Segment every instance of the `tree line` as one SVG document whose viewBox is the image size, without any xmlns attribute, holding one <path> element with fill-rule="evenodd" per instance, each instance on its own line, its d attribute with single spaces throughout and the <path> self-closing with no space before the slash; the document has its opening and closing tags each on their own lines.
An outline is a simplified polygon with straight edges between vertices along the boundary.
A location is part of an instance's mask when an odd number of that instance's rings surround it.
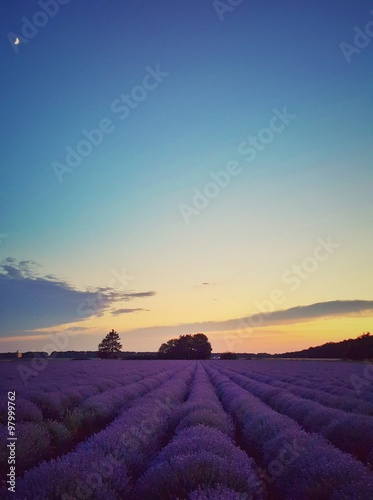
<svg viewBox="0 0 373 500">
<path fill-rule="evenodd" d="M 121 338 L 115 330 L 111 330 L 99 344 L 97 351 L 76 351 L 54 352 L 49 355 L 45 352 L 30 352 L 22 353 L 21 359 L 28 359 L 38 357 L 47 357 L 82 359 L 100 358 L 107 359 L 210 359 L 212 351 L 212 347 L 206 335 L 201 333 L 181 335 L 162 344 L 157 353 L 122 352 Z M 227 352 L 220 355 L 220 359 L 227 359 L 295 358 L 323 358 L 355 360 L 373 359 L 373 335 L 367 332 L 354 339 L 350 339 L 339 342 L 329 342 L 323 345 L 298 351 L 279 354 L 260 353 L 256 354 L 244 353 L 233 353 Z M 17 353 L 0 353 L 0 359 L 17 359 Z"/>
<path fill-rule="evenodd" d="M 198 333 L 193 335 L 189 334 L 185 335 L 180 335 L 177 339 L 172 339 L 160 346 L 158 353 L 158 357 L 161 359 L 210 359 L 212 348 L 207 336 L 202 333 Z M 122 347 L 118 333 L 114 330 L 111 330 L 100 343 L 98 347 L 99 356 L 104 359 L 114 359 L 118 357 Z"/>
<path fill-rule="evenodd" d="M 355 360 L 373 359 L 373 336 L 367 331 L 355 339 L 349 339 L 338 342 L 329 342 L 320 346 L 312 347 L 301 351 L 289 352 L 275 355 L 275 357 L 294 358 L 323 358 Z"/>
</svg>

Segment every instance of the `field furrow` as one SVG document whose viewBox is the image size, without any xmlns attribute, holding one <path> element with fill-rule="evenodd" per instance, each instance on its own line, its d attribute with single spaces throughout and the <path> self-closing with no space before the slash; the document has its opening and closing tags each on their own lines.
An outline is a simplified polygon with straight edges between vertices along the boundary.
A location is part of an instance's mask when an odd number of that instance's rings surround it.
<svg viewBox="0 0 373 500">
<path fill-rule="evenodd" d="M 172 440 L 161 451 L 137 483 L 131 495 L 131 499 L 146 498 L 160 498 L 165 499 L 184 498 L 207 499 L 222 495 L 229 498 L 263 499 L 264 495 L 259 478 L 256 473 L 254 461 L 234 443 L 234 431 L 231 419 L 224 410 L 204 369 L 200 363 L 195 374 L 188 399 L 174 413 L 176 429 Z"/>
<path fill-rule="evenodd" d="M 43 420 L 39 422 L 23 422 L 17 423 L 17 434 L 19 438 L 18 450 L 19 458 L 17 465 L 17 475 L 21 475 L 27 470 L 38 465 L 40 462 L 61 456 L 74 449 L 76 445 L 95 433 L 99 432 L 112 422 L 120 413 L 134 405 L 139 398 L 156 388 L 175 375 L 175 370 L 164 370 L 157 374 L 152 374 L 142 377 L 136 382 L 100 393 L 87 399 L 64 415 L 62 420 Z M 0 455 L 0 471 L 4 471 L 6 467 L 6 460 L 5 449 Z M 0 430 L 0 435 L 5 437 L 6 429 L 4 425 Z"/>
<path fill-rule="evenodd" d="M 365 463 L 373 465 L 373 418 L 363 415 L 352 414 L 339 410 L 326 407 L 317 402 L 296 396 L 286 390 L 275 388 L 267 383 L 263 383 L 253 380 L 248 375 L 225 369 L 223 371 L 226 375 L 243 388 L 258 398 L 274 410 L 293 419 L 303 428 L 307 431 L 320 434 L 338 448 L 352 455 Z"/>
<path fill-rule="evenodd" d="M 262 468 L 262 478 L 265 485 L 269 485 L 271 490 L 275 492 L 275 498 L 300 498 L 304 499 L 325 498 L 331 499 L 350 498 L 369 498 L 373 487 L 373 474 L 368 468 L 348 454 L 341 452 L 320 436 L 307 433 L 292 419 L 278 413 L 229 378 L 217 370 L 216 366 L 206 363 L 206 367 L 226 411 L 230 413 L 241 430 L 246 451 L 255 458 Z"/>
<path fill-rule="evenodd" d="M 182 403 L 187 394 L 194 367 L 191 363 L 174 368 L 162 385 L 137 400 L 135 405 L 129 409 L 125 409 L 111 424 L 79 445 L 74 451 L 58 459 L 43 463 L 37 467 L 27 471 L 23 479 L 18 482 L 18 492 L 15 498 L 33 499 L 38 491 L 40 500 L 67 498 L 79 498 L 79 495 L 88 495 L 88 498 L 101 499 L 109 499 L 128 494 L 132 486 L 133 478 L 138 476 L 146 463 L 163 445 L 168 433 L 170 414 L 174 406 Z M 46 486 L 44 477 L 53 478 Z"/>
<path fill-rule="evenodd" d="M 0 385 L 0 395 L 6 396 L 5 388 L 15 388 L 16 468 L 16 493 L 8 492 L 4 481 L 8 454 L 5 446 L 0 449 L 0 462 L 3 470 L 0 497 L 19 500 L 208 500 L 370 500 L 373 489 L 373 418 L 363 412 L 369 408 L 370 373 L 364 365 L 342 363 L 243 361 L 108 361 L 51 363 L 26 385 L 17 372 L 18 363 L 14 363 Z M 361 401 L 358 390 L 352 391 L 351 376 L 359 377 Z M 0 439 L 7 441 L 7 425 L 1 424 Z M 355 412 L 352 406 L 355 402 L 360 403 Z M 325 389 L 332 387 L 329 399 Z"/>
</svg>

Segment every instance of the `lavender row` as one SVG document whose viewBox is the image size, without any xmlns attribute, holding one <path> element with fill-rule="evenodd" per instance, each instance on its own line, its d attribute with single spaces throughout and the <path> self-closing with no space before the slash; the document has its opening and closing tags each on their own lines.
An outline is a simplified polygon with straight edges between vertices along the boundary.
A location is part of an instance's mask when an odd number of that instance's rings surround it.
<svg viewBox="0 0 373 500">
<path fill-rule="evenodd" d="M 233 439 L 234 435 L 233 421 L 229 415 L 225 412 L 204 368 L 200 362 L 196 369 L 188 398 L 186 402 L 179 406 L 175 412 L 173 417 L 175 421 L 175 432 L 179 432 L 185 428 L 198 424 L 202 424 L 217 428 L 226 435 Z"/>
<path fill-rule="evenodd" d="M 129 499 L 134 500 L 152 498 L 160 498 L 164 500 L 199 498 L 197 500 L 203 500 L 219 498 L 219 492 L 223 500 L 236 499 L 261 499 L 265 498 L 260 482 L 246 453 L 236 447 L 228 437 L 216 428 L 198 424 L 179 431 L 173 439 L 162 451 L 138 483 Z"/>
<path fill-rule="evenodd" d="M 16 496 L 11 497 L 24 500 L 37 498 L 41 500 L 89 498 L 98 500 L 124 498 L 132 488 L 133 477 L 138 476 L 146 463 L 162 446 L 167 437 L 171 413 L 174 406 L 182 402 L 186 396 L 194 367 L 194 364 L 173 364 L 173 372 L 162 386 L 152 391 L 136 401 L 133 407 L 124 411 L 121 415 L 102 431 L 92 436 L 86 441 L 77 446 L 74 452 L 69 453 L 58 459 L 43 463 L 27 472 L 22 480 L 18 480 Z"/>
<path fill-rule="evenodd" d="M 162 362 L 153 361 L 150 366 L 140 365 L 135 361 L 116 361 L 112 362 L 103 360 L 81 361 L 63 361 L 49 360 L 44 369 L 38 372 L 32 368 L 32 361 L 12 362 L 0 364 L 0 395 L 5 395 L 10 390 L 15 391 L 18 399 L 23 398 L 28 400 L 33 395 L 56 393 L 64 394 L 69 393 L 71 398 L 78 397 L 81 391 L 85 392 L 89 391 L 91 395 L 126 384 L 135 382 L 149 375 L 149 371 L 155 373 L 164 369 Z M 19 370 L 28 370 L 35 375 L 26 379 Z"/>
<path fill-rule="evenodd" d="M 251 373 L 266 376 L 272 380 L 277 378 L 287 382 L 295 383 L 310 387 L 320 384 L 320 390 L 324 390 L 328 392 L 333 388 L 337 388 L 337 392 L 348 390 L 353 391 L 353 387 L 348 383 L 351 375 L 359 373 L 360 369 L 357 363 L 322 361 L 310 361 L 304 360 L 300 361 L 292 360 L 277 360 L 263 360 L 252 362 L 242 361 L 235 364 L 240 369 L 249 369 Z"/>
<path fill-rule="evenodd" d="M 240 429 L 245 449 L 261 464 L 262 470 L 261 476 L 264 485 L 270 489 L 276 499 L 304 499 L 325 498 L 338 500 L 342 498 L 357 499 L 369 498 L 373 489 L 373 474 L 363 464 L 337 449 L 320 436 L 309 434 L 303 430 L 290 418 L 279 414 L 224 375 L 216 371 L 214 366 L 207 364 L 207 369 L 225 409 L 234 417 Z"/>
<path fill-rule="evenodd" d="M 244 375 L 255 381 L 266 383 L 274 387 L 281 389 L 285 389 L 290 392 L 303 398 L 316 401 L 326 406 L 343 410 L 349 412 L 369 415 L 373 415 L 373 403 L 369 403 L 368 401 L 364 401 L 351 391 L 345 390 L 343 394 L 333 394 L 317 389 L 306 386 L 296 381 L 288 382 L 277 380 L 277 378 L 269 377 L 252 371 L 238 369 L 239 373 Z"/>
<path fill-rule="evenodd" d="M 125 372 L 119 369 L 119 364 L 110 366 L 101 360 L 89 361 L 61 361 L 42 359 L 37 358 L 31 361 L 13 361 L 6 364 L 0 364 L 0 372 L 1 378 L 0 391 L 5 390 L 11 386 L 19 395 L 23 397 L 35 390 L 39 392 L 46 392 L 57 391 L 76 387 L 77 383 L 82 386 L 93 384 L 103 390 L 107 388 L 118 379 L 118 375 Z M 105 372 L 102 374 L 102 367 L 105 367 Z M 101 378 L 99 375 L 99 370 L 101 372 Z M 131 368 L 127 373 L 133 370 Z"/>
<path fill-rule="evenodd" d="M 17 395 L 17 422 L 30 421 L 39 422 L 45 419 L 62 419 L 66 411 L 70 408 L 79 404 L 87 398 L 103 392 L 112 389 L 136 382 L 150 375 L 151 373 L 132 372 L 124 373 L 117 364 L 115 372 L 109 365 L 102 365 L 100 372 L 92 372 L 85 373 L 85 377 L 81 377 L 80 370 L 76 371 L 71 374 L 66 372 L 66 364 L 64 374 L 59 374 L 59 382 L 58 386 L 52 383 L 52 379 L 45 382 L 39 379 L 35 379 L 32 387 L 25 388 L 18 380 L 18 384 L 14 385 L 8 380 L 2 380 L 1 385 L 8 390 L 10 386 Z M 0 423 L 5 423 L 5 414 L 6 397 L 5 396 L 0 399 L 0 414 Z M 103 377 L 102 368 L 108 369 L 114 378 Z M 79 376 L 79 384 L 76 383 L 76 376 Z M 152 372 L 156 373 L 156 367 L 154 367 Z M 88 367 L 93 369 L 92 364 Z M 85 378 L 87 383 L 84 383 Z"/>
<path fill-rule="evenodd" d="M 286 382 L 290 382 L 295 385 L 311 389 L 317 387 L 317 389 L 327 394 L 344 397 L 349 396 L 369 405 L 373 405 L 373 365 L 369 363 L 341 362 L 315 362 L 290 362 L 281 364 L 276 362 L 273 366 L 283 367 L 281 372 L 271 369 L 266 372 L 267 375 L 274 373 L 274 377 Z M 264 362 L 265 369 L 272 368 Z M 295 364 L 299 368 L 291 368 Z M 293 373 L 294 377 L 290 375 Z"/>
<path fill-rule="evenodd" d="M 178 424 L 173 439 L 159 454 L 137 483 L 130 497 L 134 500 L 145 498 L 161 498 L 165 500 L 198 498 L 200 500 L 215 498 L 230 499 L 264 499 L 260 481 L 255 472 L 254 463 L 247 455 L 234 444 L 232 420 L 225 412 L 201 364 L 199 364 L 194 377 L 188 400 L 175 411 L 173 417 Z"/>
<path fill-rule="evenodd" d="M 277 379 L 297 385 L 313 389 L 316 385 L 319 390 L 329 395 L 344 396 L 348 394 L 352 397 L 357 397 L 361 400 L 373 405 L 373 366 L 370 364 L 346 362 L 308 361 L 283 361 L 279 360 L 263 361 L 250 363 L 250 373 L 257 374 L 267 378 L 267 382 L 273 381 Z M 249 363 L 245 362 L 238 362 L 239 369 L 247 369 Z M 261 368 L 261 371 L 254 369 L 257 367 Z"/>
<path fill-rule="evenodd" d="M 253 381 L 245 376 L 230 370 L 223 371 L 235 382 L 278 412 L 292 418 L 308 431 L 320 434 L 341 450 L 351 454 L 363 462 L 373 464 L 373 418 L 368 416 L 352 414 L 339 410 L 327 408 L 316 402 L 305 400 L 287 392 L 259 382 Z"/>
<path fill-rule="evenodd" d="M 80 406 L 69 412 L 61 422 L 54 420 L 46 420 L 36 423 L 31 422 L 17 423 L 17 436 L 18 440 L 17 451 L 17 474 L 21 475 L 26 470 L 35 466 L 43 460 L 47 460 L 68 452 L 78 443 L 90 435 L 102 429 L 107 425 L 121 412 L 135 402 L 137 398 L 156 388 L 171 376 L 175 372 L 168 370 L 129 385 L 101 393 L 88 399 Z M 6 455 L 4 450 L 0 455 L 0 471 L 6 468 Z M 0 431 L 5 443 L 6 437 L 6 430 L 4 426 Z"/>
</svg>

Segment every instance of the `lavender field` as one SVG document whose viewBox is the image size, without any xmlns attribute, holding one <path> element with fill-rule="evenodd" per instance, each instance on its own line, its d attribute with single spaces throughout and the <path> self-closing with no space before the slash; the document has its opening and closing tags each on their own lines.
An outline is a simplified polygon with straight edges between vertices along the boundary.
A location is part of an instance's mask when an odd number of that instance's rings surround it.
<svg viewBox="0 0 373 500">
<path fill-rule="evenodd" d="M 0 364 L 0 440 L 1 498 L 32 499 L 189 499 L 193 500 L 294 499 L 371 499 L 373 490 L 373 385 L 372 366 L 359 363 L 271 360 L 265 361 L 60 361 L 52 360 L 35 376 L 26 377 L 27 362 L 5 362 Z M 7 477 L 9 452 L 6 446 L 8 434 L 8 391 L 15 391 L 16 480 L 14 492 L 8 490 Z"/>
</svg>

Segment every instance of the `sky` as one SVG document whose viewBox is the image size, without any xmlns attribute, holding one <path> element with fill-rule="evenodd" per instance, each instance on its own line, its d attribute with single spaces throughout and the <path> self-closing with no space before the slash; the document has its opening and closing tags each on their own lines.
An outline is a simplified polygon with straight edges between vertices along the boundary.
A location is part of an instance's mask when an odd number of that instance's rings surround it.
<svg viewBox="0 0 373 500">
<path fill-rule="evenodd" d="M 215 352 L 285 352 L 357 336 L 373 329 L 372 147 L 373 7 L 370 1 L 313 2 L 307 5 L 293 0 L 281 1 L 124 1 L 41 0 L 1 0 L 0 89 L 2 94 L 0 213 L 0 351 L 53 350 L 93 350 L 112 328 L 120 334 L 124 351 L 155 351 L 164 342 L 181 334 L 206 332 Z"/>
</svg>

